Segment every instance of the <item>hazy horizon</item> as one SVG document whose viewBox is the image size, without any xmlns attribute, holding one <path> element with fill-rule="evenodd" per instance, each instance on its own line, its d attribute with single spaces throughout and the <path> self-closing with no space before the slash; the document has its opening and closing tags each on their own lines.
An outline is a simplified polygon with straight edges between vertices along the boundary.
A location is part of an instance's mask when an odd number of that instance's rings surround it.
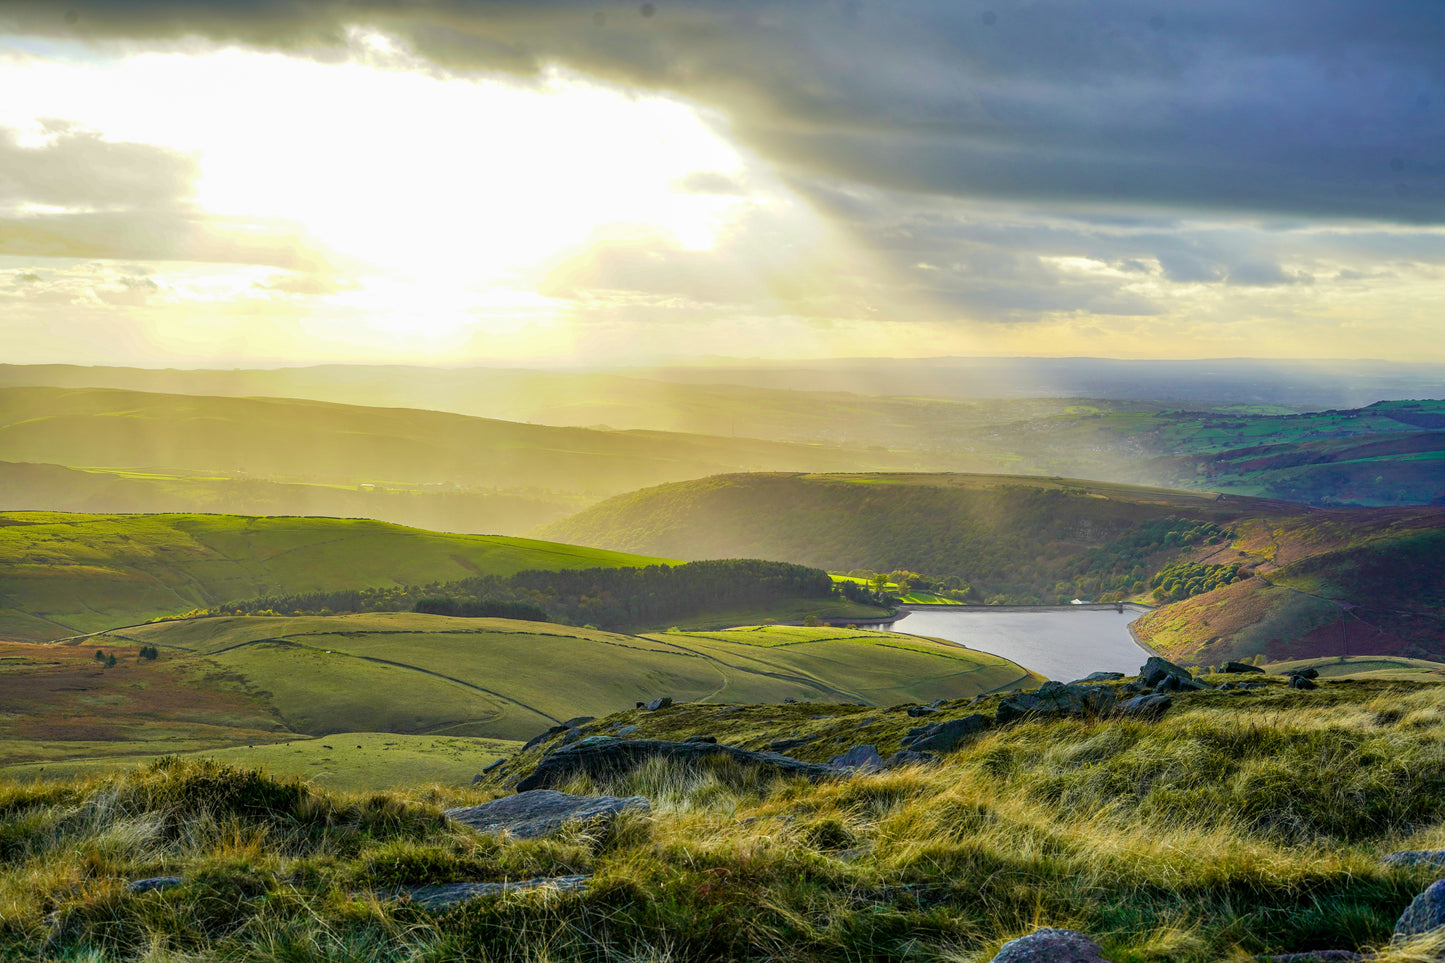
<svg viewBox="0 0 1445 963">
<path fill-rule="evenodd" d="M 1376 359 L 1401 362 L 1445 362 L 1439 319 L 1445 268 L 1445 82 L 1442 22 L 1430 2 L 1203 7 L 1177 2 L 898 3 L 378 3 L 262 5 L 83 0 L 62 5 L 0 0 L 0 284 L 0 357 L 8 361 L 194 368 L 376 363 L 597 368 L 854 358 Z"/>
</svg>

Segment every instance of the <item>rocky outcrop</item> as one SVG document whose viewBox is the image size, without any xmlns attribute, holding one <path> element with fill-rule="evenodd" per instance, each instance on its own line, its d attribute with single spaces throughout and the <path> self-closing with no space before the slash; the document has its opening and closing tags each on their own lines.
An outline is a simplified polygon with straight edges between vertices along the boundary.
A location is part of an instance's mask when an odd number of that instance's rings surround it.
<svg viewBox="0 0 1445 963">
<path fill-rule="evenodd" d="M 620 775 L 649 760 L 659 758 L 685 764 L 696 764 L 708 759 L 723 757 L 782 776 L 800 776 L 815 780 L 838 775 L 838 771 L 827 765 L 804 762 L 772 752 L 755 752 L 729 746 L 701 743 L 684 743 L 659 740 L 628 740 L 594 736 L 556 750 L 543 758 L 533 773 L 518 782 L 518 792 L 542 789 L 558 784 L 578 773 L 598 778 Z"/>
<path fill-rule="evenodd" d="M 1092 673 L 1084 678 L 1079 680 L 1075 680 L 1071 685 L 1088 684 L 1119 680 L 1125 677 L 1124 673 L 1120 672 L 1104 671 L 1098 671 Z"/>
<path fill-rule="evenodd" d="M 1113 709 L 1116 698 L 1113 688 L 1105 685 L 1076 685 L 1050 681 L 1031 692 L 1019 693 L 1002 701 L 996 711 L 995 721 L 1000 726 L 1028 717 L 1102 715 Z"/>
<path fill-rule="evenodd" d="M 546 789 L 518 792 L 520 793 L 475 806 L 446 810 L 444 814 L 453 821 L 484 832 L 506 832 L 517 838 L 534 838 L 549 835 L 562 829 L 566 824 L 576 822 L 610 821 L 623 812 L 632 811 L 645 812 L 650 809 L 650 802 L 643 797 L 577 796 Z"/>
<path fill-rule="evenodd" d="M 1224 673 L 1263 673 L 1265 669 L 1251 664 L 1234 661 L 1229 661 L 1219 670 Z"/>
<path fill-rule="evenodd" d="M 972 714 L 964 717 L 913 729 L 902 739 L 901 748 L 915 752 L 948 752 L 989 728 L 990 720 L 981 714 Z"/>
<path fill-rule="evenodd" d="M 1152 687 L 1156 687 L 1166 678 L 1171 677 L 1184 681 L 1193 681 L 1191 673 L 1186 669 L 1158 656 L 1149 658 L 1141 668 L 1139 673 L 1141 685 Z"/>
<path fill-rule="evenodd" d="M 1289 678 L 1288 687 L 1292 689 L 1307 690 L 1319 689 L 1318 683 L 1313 681 L 1310 677 L 1302 675 L 1291 675 Z"/>
<path fill-rule="evenodd" d="M 1102 948 L 1090 938 L 1076 931 L 1046 927 L 1004 944 L 990 963 L 1111 963 L 1102 954 Z"/>
</svg>

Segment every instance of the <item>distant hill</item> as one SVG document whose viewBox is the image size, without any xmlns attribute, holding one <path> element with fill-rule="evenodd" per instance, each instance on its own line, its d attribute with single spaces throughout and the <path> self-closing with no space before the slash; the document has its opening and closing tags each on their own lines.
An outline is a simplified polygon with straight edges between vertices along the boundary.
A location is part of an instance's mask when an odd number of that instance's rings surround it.
<svg viewBox="0 0 1445 963">
<path fill-rule="evenodd" d="M 527 569 L 572 569 L 655 564 L 663 559 L 509 537 L 441 534 L 368 520 L 207 515 L 85 515 L 50 513 L 0 513 L 0 639 L 43 642 L 262 595 L 432 583 L 488 574 L 507 575 Z"/>
<path fill-rule="evenodd" d="M 974 601 L 1057 603 L 1079 598 L 1130 598 L 1167 603 L 1134 625 L 1141 638 L 1175 656 L 1207 665 L 1257 653 L 1275 659 L 1340 653 L 1348 631 L 1353 654 L 1380 653 L 1435 658 L 1445 653 L 1445 508 L 1313 510 L 1286 502 L 1016 475 L 723 475 L 620 495 L 542 530 L 550 537 L 629 551 L 650 551 L 684 558 L 761 555 L 834 570 L 911 571 L 928 576 L 955 576 L 972 586 Z"/>
</svg>

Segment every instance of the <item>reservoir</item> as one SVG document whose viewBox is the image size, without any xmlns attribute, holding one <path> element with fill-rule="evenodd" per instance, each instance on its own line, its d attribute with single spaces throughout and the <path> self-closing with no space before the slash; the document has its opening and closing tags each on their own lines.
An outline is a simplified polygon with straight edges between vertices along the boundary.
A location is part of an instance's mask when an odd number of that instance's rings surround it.
<svg viewBox="0 0 1445 963">
<path fill-rule="evenodd" d="M 1003 657 L 1054 680 L 1068 682 L 1098 671 L 1118 671 L 1133 676 L 1152 653 L 1134 641 L 1127 626 L 1149 609 L 1125 604 L 1122 614 L 1111 604 L 1098 606 L 973 606 L 905 607 L 906 616 L 885 627 L 891 630 L 942 639 Z"/>
</svg>

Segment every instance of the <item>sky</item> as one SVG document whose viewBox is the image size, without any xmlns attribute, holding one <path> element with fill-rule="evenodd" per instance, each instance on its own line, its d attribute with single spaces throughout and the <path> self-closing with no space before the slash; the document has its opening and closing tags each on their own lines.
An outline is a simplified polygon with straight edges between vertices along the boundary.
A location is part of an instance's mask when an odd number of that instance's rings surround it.
<svg viewBox="0 0 1445 963">
<path fill-rule="evenodd" d="M 170 0 L 0 0 L 0 361 L 190 367 L 356 361 L 461 364 L 635 364 L 694 358 L 1006 356 L 1353 358 L 1445 362 L 1445 20 L 1437 0 L 1090 0 L 712 0 L 705 2 Z"/>
</svg>

